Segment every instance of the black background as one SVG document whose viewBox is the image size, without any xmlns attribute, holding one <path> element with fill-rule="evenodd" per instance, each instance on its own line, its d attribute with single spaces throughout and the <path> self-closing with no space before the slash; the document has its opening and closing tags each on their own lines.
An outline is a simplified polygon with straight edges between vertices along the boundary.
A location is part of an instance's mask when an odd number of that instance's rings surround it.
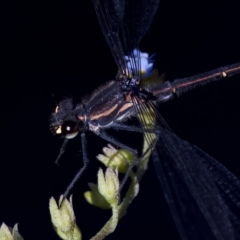
<svg viewBox="0 0 240 240">
<path fill-rule="evenodd" d="M 59 198 L 81 164 L 81 155 L 79 151 L 80 138 L 75 138 L 69 146 L 58 168 L 54 163 L 62 141 L 52 135 L 49 129 L 49 117 L 56 104 L 61 98 L 71 96 L 78 98 L 83 95 L 89 94 L 98 86 L 113 78 L 117 69 L 98 24 L 92 2 L 86 0 L 50 1 L 1 1 L 0 9 L 1 27 L 0 54 L 1 58 L 0 105 L 1 156 L 0 163 L 0 220 L 10 226 L 19 223 L 19 229 L 25 239 L 58 239 L 51 227 L 48 205 L 49 198 L 53 196 Z M 161 3 L 150 30 L 142 42 L 141 50 L 156 54 L 156 65 L 161 72 L 165 72 L 167 79 L 172 80 L 193 75 L 240 61 L 239 7 L 238 0 L 218 1 L 214 0 L 192 1 L 163 0 Z M 217 159 L 240 178 L 240 156 L 239 152 L 240 120 L 240 75 L 198 88 L 160 106 L 160 112 L 175 132 L 182 138 L 196 145 Z M 107 239 L 179 239 L 151 162 L 149 168 L 141 182 L 139 195 L 132 204 L 127 215 L 120 222 L 115 232 Z M 89 239 L 100 229 L 110 216 L 109 212 L 92 207 L 85 202 L 82 195 L 88 188 L 87 182 L 96 181 L 96 173 L 99 165 L 94 157 L 106 143 L 91 134 L 87 134 L 91 163 L 88 170 L 72 191 L 77 222 L 82 231 L 84 239 Z"/>
</svg>

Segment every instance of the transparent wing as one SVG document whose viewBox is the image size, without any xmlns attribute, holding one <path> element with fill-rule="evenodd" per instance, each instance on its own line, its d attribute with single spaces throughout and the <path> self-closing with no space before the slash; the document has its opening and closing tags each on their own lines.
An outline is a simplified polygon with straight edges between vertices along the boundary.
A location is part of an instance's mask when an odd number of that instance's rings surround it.
<svg viewBox="0 0 240 240">
<path fill-rule="evenodd" d="M 126 61 L 125 56 L 129 56 L 133 57 L 133 50 L 139 48 L 139 43 L 142 38 L 146 33 L 150 26 L 159 4 L 159 0 L 93 0 L 95 11 L 103 33 L 113 56 L 120 72 L 126 75 L 128 74 Z M 131 69 L 137 68 L 135 72 L 139 69 L 139 62 L 136 62 Z"/>
<path fill-rule="evenodd" d="M 125 13 L 121 34 L 124 50 L 127 56 L 131 57 L 133 59 L 137 58 L 138 60 L 140 57 L 139 44 L 144 35 L 147 33 L 157 10 L 159 4 L 159 0 L 127 0 L 126 2 Z M 140 70 L 141 66 L 139 61 L 133 61 L 131 67 L 132 73 L 140 78 Z"/>
<path fill-rule="evenodd" d="M 96 14 L 103 34 L 111 51 L 113 57 L 117 65 L 119 70 L 124 74 L 125 74 L 126 64 L 123 50 L 119 35 L 119 31 L 120 27 L 122 24 L 124 15 L 125 7 L 125 0 L 93 0 L 93 2 Z"/>
<path fill-rule="evenodd" d="M 220 240 L 227 239 L 229 240 L 240 239 L 240 210 L 239 206 L 240 198 L 240 181 L 230 172 L 219 163 L 201 150 L 189 143 L 178 138 L 174 133 L 159 127 L 159 138 L 152 156 L 158 176 L 162 186 L 174 220 L 182 239 L 191 240 Z"/>
<path fill-rule="evenodd" d="M 133 48 L 131 49 L 138 48 L 138 46 L 140 41 L 149 29 L 158 7 L 160 1 L 158 0 L 127 0 L 126 3 L 125 16 L 123 20 L 124 20 L 124 31 L 125 31 L 128 38 L 128 40 L 127 38 L 129 45 Z"/>
</svg>

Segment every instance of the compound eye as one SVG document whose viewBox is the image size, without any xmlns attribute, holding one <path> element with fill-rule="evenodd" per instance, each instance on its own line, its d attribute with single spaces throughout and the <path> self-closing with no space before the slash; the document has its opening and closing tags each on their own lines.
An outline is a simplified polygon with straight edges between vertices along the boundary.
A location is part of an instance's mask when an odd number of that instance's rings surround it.
<svg viewBox="0 0 240 240">
<path fill-rule="evenodd" d="M 70 139 L 75 138 L 79 131 L 78 123 L 73 121 L 66 121 L 62 124 L 61 128 L 62 134 L 65 138 Z"/>
</svg>

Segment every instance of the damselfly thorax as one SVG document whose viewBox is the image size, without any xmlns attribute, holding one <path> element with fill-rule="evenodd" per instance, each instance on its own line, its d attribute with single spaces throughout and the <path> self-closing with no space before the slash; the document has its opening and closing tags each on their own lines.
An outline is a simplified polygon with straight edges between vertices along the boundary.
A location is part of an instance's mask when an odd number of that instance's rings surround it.
<svg viewBox="0 0 240 240">
<path fill-rule="evenodd" d="M 74 122 L 79 125 L 79 129 L 73 128 L 73 131 L 77 130 L 83 131 L 89 130 L 94 132 L 97 134 L 101 128 L 109 128 L 116 121 L 120 121 L 132 115 L 132 101 L 126 100 L 121 90 L 121 85 L 117 81 L 112 81 L 107 84 L 99 88 L 90 98 L 75 106 L 73 106 L 72 99 L 65 99 L 59 103 L 57 111 L 53 113 L 52 118 L 56 120 L 53 122 L 53 126 L 58 134 L 63 134 L 63 136 L 68 137 L 68 134 L 64 134 L 67 129 L 63 129 L 65 126 L 64 122 Z M 71 135 L 70 138 L 75 136 Z M 67 130 L 70 132 L 70 128 Z"/>
</svg>

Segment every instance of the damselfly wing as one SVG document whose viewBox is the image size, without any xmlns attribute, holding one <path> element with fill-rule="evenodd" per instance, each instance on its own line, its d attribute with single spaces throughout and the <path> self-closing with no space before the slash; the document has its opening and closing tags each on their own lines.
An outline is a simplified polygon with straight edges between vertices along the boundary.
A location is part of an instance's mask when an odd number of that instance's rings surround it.
<svg viewBox="0 0 240 240">
<path fill-rule="evenodd" d="M 166 101 L 174 96 L 199 85 L 233 75 L 240 72 L 240 63 L 224 67 L 202 74 L 188 78 L 176 80 L 172 83 L 157 79 L 152 82 L 142 80 L 144 74 L 151 72 L 152 60 L 148 55 L 139 51 L 139 42 L 146 33 L 158 7 L 159 1 L 154 0 L 144 1 L 123 1 L 93 0 L 94 6 L 103 33 L 118 67 L 118 73 L 115 80 L 108 84 L 86 101 L 76 105 L 72 103 L 71 99 L 67 99 L 61 102 L 52 117 L 52 126 L 56 133 L 60 133 L 68 139 L 74 137 L 81 131 L 82 142 L 85 164 L 65 193 L 65 197 L 73 185 L 85 169 L 88 162 L 86 149 L 84 132 L 90 130 L 106 140 L 120 147 L 133 151 L 132 149 L 107 134 L 104 129 L 112 128 L 132 130 L 120 123 L 128 117 L 137 116 L 144 132 L 154 132 L 159 137 L 153 155 L 153 159 L 163 188 L 174 219 L 182 239 L 239 239 L 240 222 L 239 217 L 239 181 L 224 167 L 201 150 L 187 142 L 180 139 L 174 134 L 164 121 L 155 106 L 155 102 L 161 102 Z M 150 129 L 145 127 L 145 120 L 140 117 L 142 112 L 146 112 L 150 121 L 157 121 Z"/>
</svg>

